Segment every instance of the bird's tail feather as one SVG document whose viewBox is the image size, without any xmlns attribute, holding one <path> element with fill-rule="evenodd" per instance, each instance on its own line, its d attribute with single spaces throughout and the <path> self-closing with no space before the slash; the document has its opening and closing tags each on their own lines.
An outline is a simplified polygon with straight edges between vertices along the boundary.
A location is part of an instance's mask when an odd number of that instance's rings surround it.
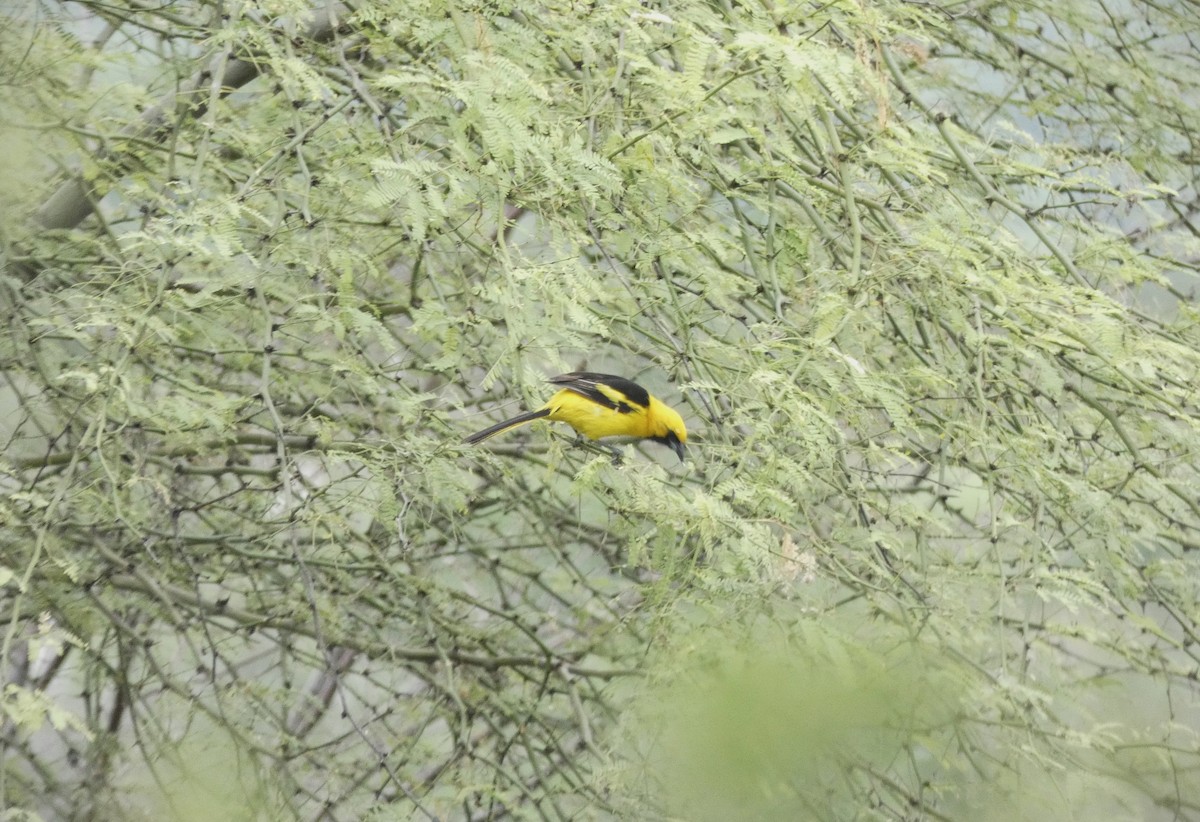
<svg viewBox="0 0 1200 822">
<path fill-rule="evenodd" d="M 551 413 L 549 409 L 544 408 L 528 412 L 506 420 L 472 434 L 464 439 L 464 444 L 475 444 L 515 427 L 546 417 Z"/>
</svg>

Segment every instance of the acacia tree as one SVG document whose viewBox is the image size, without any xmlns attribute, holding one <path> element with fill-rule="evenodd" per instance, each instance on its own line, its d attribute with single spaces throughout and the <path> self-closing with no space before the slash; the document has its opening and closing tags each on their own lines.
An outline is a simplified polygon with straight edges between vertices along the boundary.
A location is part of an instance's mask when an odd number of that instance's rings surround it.
<svg viewBox="0 0 1200 822">
<path fill-rule="evenodd" d="M 501 5 L 80 2 L 66 7 L 27 0 L 0 30 L 5 107 L 3 408 L 4 808 L 20 819 L 182 814 L 348 819 L 628 816 L 981 819 L 1044 813 L 1196 817 L 1197 516 L 1195 323 L 1197 60 L 1193 4 L 1057 2 Z M 581 366 L 634 377 L 686 413 L 693 458 L 682 468 L 646 448 L 617 463 L 538 428 L 473 450 L 461 436 L 545 395 L 542 377 Z"/>
</svg>

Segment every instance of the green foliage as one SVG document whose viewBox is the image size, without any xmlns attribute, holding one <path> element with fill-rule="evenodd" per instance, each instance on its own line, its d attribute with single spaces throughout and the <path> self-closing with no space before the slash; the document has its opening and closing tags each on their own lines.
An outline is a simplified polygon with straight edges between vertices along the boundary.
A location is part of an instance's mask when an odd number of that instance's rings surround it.
<svg viewBox="0 0 1200 822">
<path fill-rule="evenodd" d="M 690 671 L 682 683 L 671 673 L 639 717 L 634 730 L 651 761 L 650 773 L 662 774 L 671 809 L 679 819 L 790 819 L 824 817 L 846 819 L 864 816 L 857 799 L 874 781 L 907 780 L 915 767 L 935 765 L 954 744 L 955 720 L 962 712 L 970 676 L 953 661 L 894 638 L 854 639 L 810 620 L 790 626 L 789 637 L 742 636 L 750 645 L 739 649 L 731 632 L 714 624 L 700 626 L 686 644 L 693 647 L 685 660 L 673 659 L 668 667 Z M 859 785 L 855 792 L 830 789 L 845 780 Z M 899 761 L 912 758 L 908 766 L 897 767 Z"/>
<path fill-rule="evenodd" d="M 120 778 L 170 760 L 182 795 L 208 784 L 185 767 L 198 741 L 217 733 L 252 812 L 301 818 L 702 817 L 976 819 L 1035 815 L 1182 819 L 1195 813 L 1200 519 L 1195 154 L 1199 109 L 1190 10 L 1157 4 L 1042 3 L 605 4 L 259 3 L 215 14 L 208 4 L 80 4 L 81 17 L 27 0 L 0 27 L 1 262 L 0 585 L 5 680 L 0 812 L 60 819 L 134 810 L 147 792 Z M 683 412 L 691 434 L 686 466 L 655 446 L 627 447 L 619 464 L 541 423 L 470 449 L 461 436 L 544 399 L 544 376 L 580 367 L 629 375 Z"/>
<path fill-rule="evenodd" d="M 181 745 L 151 753 L 143 767 L 121 776 L 120 806 L 104 809 L 105 815 L 132 820 L 166 820 L 182 822 L 217 819 L 245 822 L 278 818 L 281 808 L 264 787 L 265 782 L 255 768 L 254 759 L 204 722 L 191 724 L 186 741 Z"/>
</svg>

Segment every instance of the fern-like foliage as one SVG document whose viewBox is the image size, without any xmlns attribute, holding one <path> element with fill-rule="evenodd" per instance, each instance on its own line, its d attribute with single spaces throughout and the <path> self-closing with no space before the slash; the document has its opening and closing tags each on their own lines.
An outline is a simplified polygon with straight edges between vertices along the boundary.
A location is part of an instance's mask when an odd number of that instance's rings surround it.
<svg viewBox="0 0 1200 822">
<path fill-rule="evenodd" d="M 1190 11 L 1151 2 L 684 4 L 315 4 L 77 3 L 72 12 L 25 0 L 0 29 L 0 154 L 15 160 L 1 177 L 4 329 L 0 336 L 0 612 L 4 616 L 0 789 L 4 809 L 53 818 L 258 814 L 266 818 L 678 818 L 951 819 L 1065 817 L 1187 818 L 1195 812 L 1200 522 L 1195 152 L 1200 93 Z M 687 465 L 652 447 L 627 447 L 619 463 L 540 423 L 468 450 L 463 435 L 544 401 L 543 377 L 579 368 L 626 374 L 683 412 L 691 434 Z M 222 770 L 231 805 L 205 786 L 209 769 Z"/>
</svg>

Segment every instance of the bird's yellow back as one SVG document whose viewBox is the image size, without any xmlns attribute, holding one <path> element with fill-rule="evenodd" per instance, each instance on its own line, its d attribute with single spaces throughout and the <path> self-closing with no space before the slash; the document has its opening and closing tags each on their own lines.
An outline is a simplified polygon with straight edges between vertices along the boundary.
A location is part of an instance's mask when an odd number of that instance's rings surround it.
<svg viewBox="0 0 1200 822">
<path fill-rule="evenodd" d="M 565 422 L 582 435 L 593 440 L 610 438 L 649 439 L 671 447 L 682 461 L 685 457 L 686 429 L 680 414 L 654 397 L 643 387 L 625 378 L 593 372 L 572 372 L 552 378 L 549 382 L 564 386 L 537 410 L 525 413 L 488 427 L 465 438 L 466 443 L 477 443 L 517 426 L 541 419 Z"/>
<path fill-rule="evenodd" d="M 562 389 L 554 394 L 543 407 L 549 411 L 548 419 L 565 422 L 592 440 L 613 436 L 646 437 L 655 435 L 649 431 L 651 418 L 650 413 L 635 409 L 624 412 L 600 405 L 570 389 Z"/>
<path fill-rule="evenodd" d="M 683 444 L 688 438 L 681 415 L 651 395 L 647 406 L 632 405 L 627 398 L 606 386 L 599 386 L 600 390 L 613 399 L 615 408 L 602 405 L 572 389 L 563 389 L 555 393 L 542 408 L 548 411 L 547 419 L 565 422 L 592 440 L 608 437 L 654 438 L 661 439 L 673 433 Z"/>
</svg>

